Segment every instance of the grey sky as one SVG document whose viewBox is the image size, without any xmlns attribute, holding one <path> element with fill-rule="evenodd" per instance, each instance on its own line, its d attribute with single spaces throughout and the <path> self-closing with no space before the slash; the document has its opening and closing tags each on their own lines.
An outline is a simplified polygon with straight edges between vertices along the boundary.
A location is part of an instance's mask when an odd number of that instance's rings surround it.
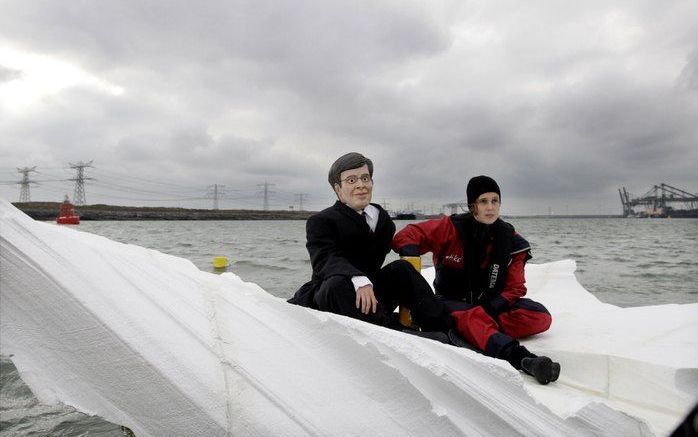
<svg viewBox="0 0 698 437">
<path fill-rule="evenodd" d="M 0 0 L 0 182 L 0 197 L 18 200 L 17 167 L 38 166 L 33 179 L 47 181 L 32 187 L 32 200 L 58 200 L 73 190 L 68 162 L 95 160 L 86 189 L 88 203 L 172 205 L 210 207 L 211 200 L 201 199 L 211 184 L 227 186 L 221 208 L 260 208 L 259 183 L 273 183 L 272 208 L 299 207 L 295 193 L 308 193 L 304 208 L 318 210 L 334 200 L 325 176 L 333 159 L 347 151 L 360 151 L 373 159 L 376 166 L 374 201 L 388 200 L 391 208 L 415 207 L 438 210 L 441 204 L 463 199 L 466 177 L 488 173 L 501 183 L 504 212 L 519 214 L 557 212 L 620 213 L 619 186 L 641 195 L 657 182 L 698 192 L 698 1 L 491 2 L 329 1 L 87 2 L 33 2 Z"/>
</svg>

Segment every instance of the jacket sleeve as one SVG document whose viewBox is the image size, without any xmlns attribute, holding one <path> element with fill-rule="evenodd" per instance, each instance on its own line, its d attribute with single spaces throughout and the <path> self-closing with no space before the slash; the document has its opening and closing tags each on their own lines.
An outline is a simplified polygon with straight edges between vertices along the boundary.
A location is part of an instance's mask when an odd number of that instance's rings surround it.
<svg viewBox="0 0 698 437">
<path fill-rule="evenodd" d="M 392 243 L 392 247 L 394 251 L 403 256 L 418 256 L 428 252 L 432 252 L 436 255 L 440 252 L 445 240 L 451 232 L 453 226 L 449 217 L 445 217 L 414 224 L 409 224 L 395 235 Z"/>
<path fill-rule="evenodd" d="M 526 296 L 527 290 L 525 283 L 525 263 L 528 256 L 528 252 L 520 252 L 512 256 L 511 262 L 508 268 L 508 275 L 503 289 L 500 295 L 506 299 L 511 305 L 516 299 Z"/>
<path fill-rule="evenodd" d="M 519 298 L 525 296 L 527 289 L 525 285 L 525 263 L 528 256 L 528 252 L 521 252 L 513 255 L 510 263 L 508 267 L 507 276 L 504 287 L 500 294 L 496 296 L 483 306 L 491 310 L 491 314 L 499 314 L 505 311 Z"/>
<path fill-rule="evenodd" d="M 358 276 L 363 276 L 364 273 L 351 264 L 338 245 L 338 231 L 331 220 L 322 216 L 313 216 L 307 220 L 306 227 L 307 241 L 306 246 L 309 253 L 314 275 L 323 280 L 332 276 L 345 276 L 349 277 Z"/>
</svg>

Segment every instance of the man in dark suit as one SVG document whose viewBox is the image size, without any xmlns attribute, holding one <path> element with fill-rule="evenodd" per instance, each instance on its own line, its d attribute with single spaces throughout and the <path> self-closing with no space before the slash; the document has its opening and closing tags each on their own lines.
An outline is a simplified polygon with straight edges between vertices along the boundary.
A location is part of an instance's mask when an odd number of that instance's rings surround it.
<svg viewBox="0 0 698 437">
<path fill-rule="evenodd" d="M 307 243 L 313 270 L 312 279 L 301 287 L 289 301 L 291 303 L 343 315 L 381 325 L 395 328 L 399 327 L 393 313 L 399 303 L 411 309 L 413 318 L 420 326 L 435 329 L 444 329 L 450 323 L 450 316 L 441 303 L 435 299 L 430 288 L 419 287 L 412 284 L 418 274 L 407 261 L 395 261 L 381 268 L 387 254 L 395 231 L 395 226 L 388 214 L 380 205 L 371 203 L 373 184 L 373 162 L 359 153 L 352 152 L 342 156 L 333 163 L 329 171 L 328 180 L 338 198 L 334 205 L 310 217 L 306 223 Z"/>
</svg>

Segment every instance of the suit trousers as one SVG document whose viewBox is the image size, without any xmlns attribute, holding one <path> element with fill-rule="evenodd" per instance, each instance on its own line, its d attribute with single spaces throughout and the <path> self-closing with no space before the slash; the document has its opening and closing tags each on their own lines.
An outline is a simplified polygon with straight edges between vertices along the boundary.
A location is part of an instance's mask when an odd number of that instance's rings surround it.
<svg viewBox="0 0 698 437">
<path fill-rule="evenodd" d="M 318 309 L 389 327 L 399 327 L 394 312 L 398 305 L 403 305 L 411 310 L 414 321 L 425 330 L 446 331 L 454 325 L 450 313 L 442 302 L 436 299 L 431 288 L 421 275 L 407 261 L 397 260 L 383 267 L 372 282 L 378 305 L 376 313 L 363 314 L 356 306 L 356 292 L 350 277 L 342 276 L 333 276 L 324 280 L 319 288 L 315 293 L 314 299 Z"/>
</svg>

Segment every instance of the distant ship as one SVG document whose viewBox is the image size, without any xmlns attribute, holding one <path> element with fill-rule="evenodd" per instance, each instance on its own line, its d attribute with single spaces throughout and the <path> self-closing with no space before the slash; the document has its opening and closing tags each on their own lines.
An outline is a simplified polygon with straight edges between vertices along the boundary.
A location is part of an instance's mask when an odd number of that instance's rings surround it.
<svg viewBox="0 0 698 437">
<path fill-rule="evenodd" d="M 403 210 L 401 211 L 388 211 L 390 216 L 394 220 L 424 220 L 436 218 L 441 216 L 443 214 L 426 214 L 421 211 L 417 210 Z"/>
<path fill-rule="evenodd" d="M 396 220 L 416 220 L 418 216 L 414 213 L 402 212 L 394 215 L 393 219 Z"/>
<path fill-rule="evenodd" d="M 691 209 L 687 210 L 683 209 L 673 209 L 669 208 L 667 212 L 667 217 L 672 218 L 698 218 L 698 209 Z"/>
<path fill-rule="evenodd" d="M 635 217 L 640 218 L 698 218 L 698 209 L 674 209 L 670 207 L 665 208 L 659 208 L 655 210 L 645 210 L 638 213 Z"/>
<path fill-rule="evenodd" d="M 657 208 L 649 207 L 645 209 L 629 216 L 629 217 L 642 218 L 698 218 L 698 209 L 675 209 L 671 207 Z"/>
</svg>

